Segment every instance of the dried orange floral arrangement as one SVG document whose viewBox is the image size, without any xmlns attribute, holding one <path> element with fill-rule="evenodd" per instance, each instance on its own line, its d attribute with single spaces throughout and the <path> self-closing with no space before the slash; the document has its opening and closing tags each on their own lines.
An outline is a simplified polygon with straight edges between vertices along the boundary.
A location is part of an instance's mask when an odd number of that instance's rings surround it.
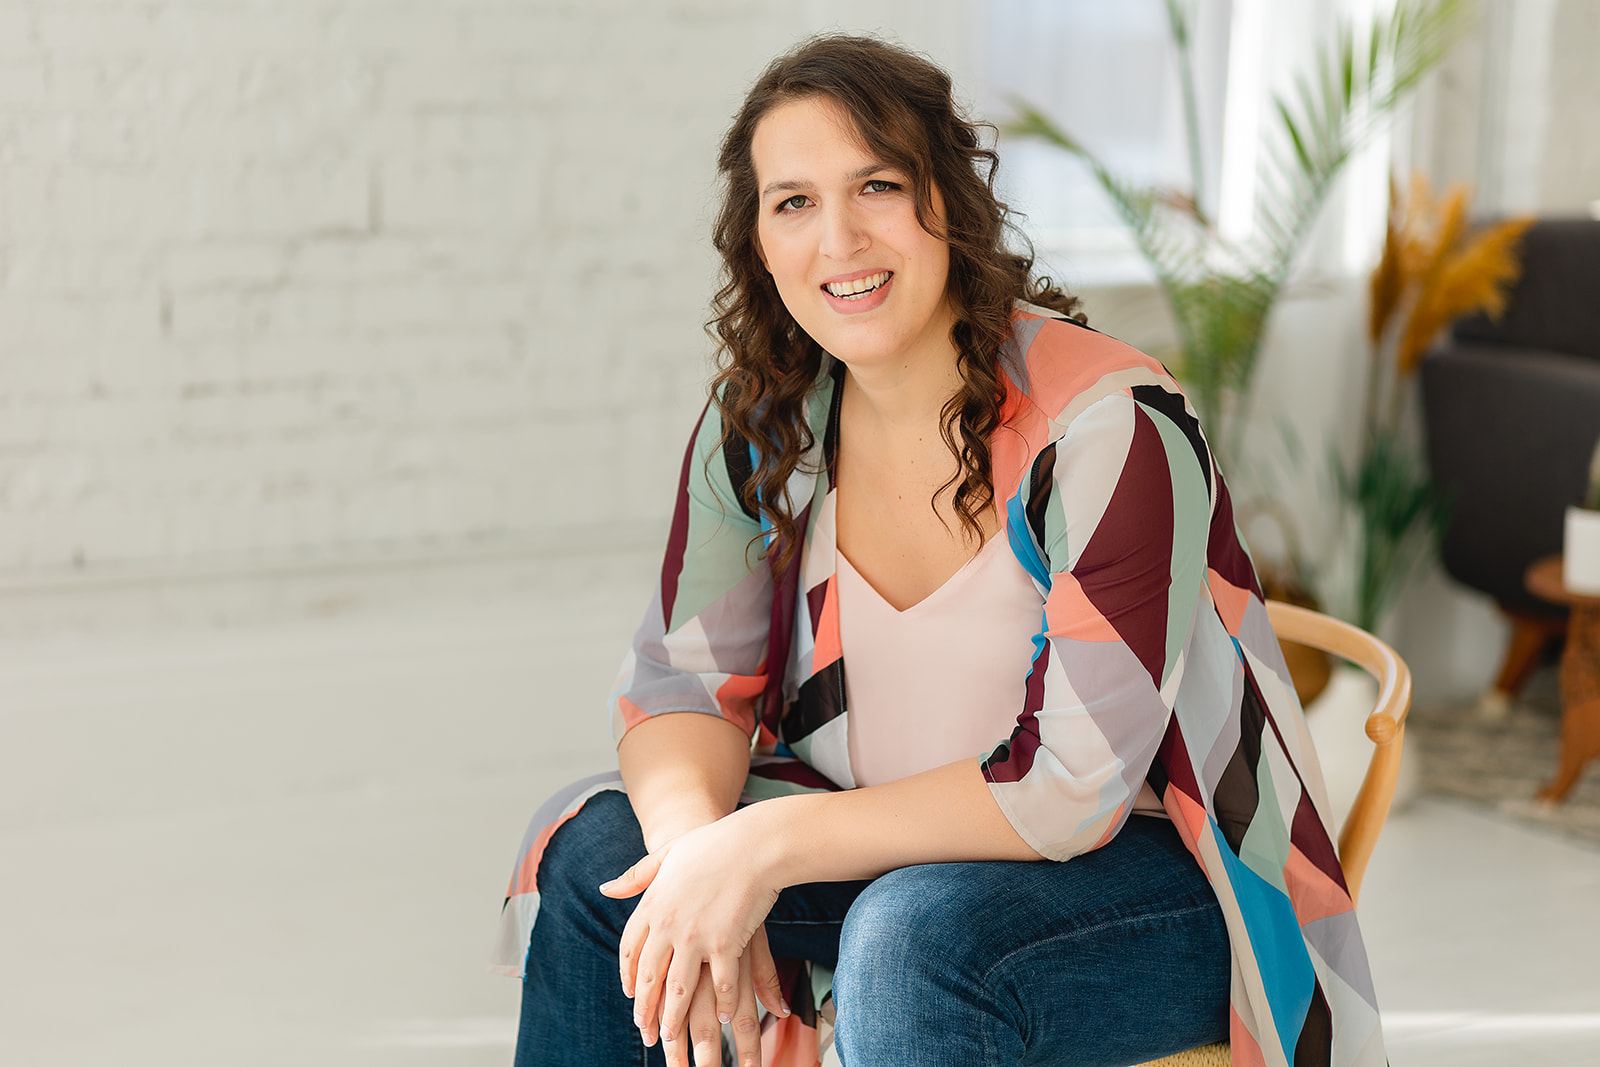
<svg viewBox="0 0 1600 1067">
<path fill-rule="evenodd" d="M 1402 418 L 1417 367 L 1439 333 L 1463 315 L 1482 312 L 1496 319 L 1504 310 L 1509 288 L 1520 275 L 1519 241 L 1532 219 L 1524 216 L 1473 229 L 1468 226 L 1469 193 L 1464 185 L 1453 185 L 1437 198 L 1425 178 L 1415 176 L 1404 198 L 1393 181 L 1383 255 L 1370 280 L 1369 362 L 1359 453 L 1351 466 L 1334 458 L 1335 481 L 1341 496 L 1357 517 L 1353 590 L 1347 615 L 1363 628 L 1374 629 L 1418 562 L 1430 551 L 1446 515 L 1446 504 L 1436 491 L 1414 444 L 1403 438 Z"/>
</svg>

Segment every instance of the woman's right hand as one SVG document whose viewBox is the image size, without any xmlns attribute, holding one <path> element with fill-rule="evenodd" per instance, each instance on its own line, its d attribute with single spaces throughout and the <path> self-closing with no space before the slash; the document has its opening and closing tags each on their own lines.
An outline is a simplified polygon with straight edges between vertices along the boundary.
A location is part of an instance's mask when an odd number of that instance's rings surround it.
<svg viewBox="0 0 1600 1067">
<path fill-rule="evenodd" d="M 668 1067 L 689 1067 L 691 1048 L 694 1067 L 720 1067 L 720 1028 L 725 1020 L 731 1024 L 737 1067 L 761 1067 L 760 1026 L 757 997 L 775 1013 L 785 1015 L 776 968 L 771 956 L 763 925 L 757 932 L 740 958 L 734 1009 L 726 1020 L 719 1016 L 716 993 L 708 964 L 702 964 L 699 982 L 691 997 L 685 1033 L 675 1040 L 661 1039 Z M 653 1043 L 653 1035 L 642 1028 L 647 1045 Z"/>
<path fill-rule="evenodd" d="M 647 1047 L 661 1039 L 668 1067 L 689 1067 L 692 1048 L 694 1067 L 720 1067 L 720 1033 L 724 1015 L 731 1025 L 738 1067 L 760 1067 L 760 1022 L 757 1000 L 780 1018 L 789 1014 L 763 924 L 759 924 L 739 958 L 735 984 L 718 992 L 708 962 L 703 962 L 696 987 L 687 995 L 688 1006 L 681 1033 L 668 1040 L 660 1031 L 660 1003 L 652 1017 L 641 1020 L 640 1034 Z M 675 819 L 657 821 L 646 834 L 647 846 L 659 861 L 668 853 L 676 839 L 717 819 L 681 815 Z M 652 881 L 659 864 L 639 864 L 617 879 L 629 881 L 632 892 L 642 892 Z M 634 997 L 633 973 L 624 965 L 622 980 L 626 995 Z"/>
<path fill-rule="evenodd" d="M 650 855 L 615 881 L 629 883 L 626 888 L 608 895 L 625 897 L 643 893 L 655 879 L 663 859 L 685 837 L 723 819 L 735 810 L 749 770 L 750 738 L 731 721 L 710 714 L 674 713 L 653 716 L 629 729 L 618 745 L 619 764 Z M 683 976 L 689 998 L 678 1000 L 673 1021 L 686 1034 L 706 1034 L 698 1051 L 705 1064 L 719 1064 L 716 1031 L 719 1014 L 731 1017 L 740 1065 L 760 1063 L 759 1030 L 754 1012 L 757 997 L 771 1009 L 785 1015 L 776 973 L 761 925 L 764 911 L 743 934 L 750 942 L 724 961 L 715 980 L 707 975 L 707 955 Z M 653 990 L 639 1007 L 638 1026 L 646 1042 L 657 1041 L 663 1013 L 659 995 Z M 686 1064 L 695 1041 L 678 1033 L 668 1046 L 670 1063 Z M 621 959 L 623 991 L 634 997 L 634 967 Z"/>
</svg>

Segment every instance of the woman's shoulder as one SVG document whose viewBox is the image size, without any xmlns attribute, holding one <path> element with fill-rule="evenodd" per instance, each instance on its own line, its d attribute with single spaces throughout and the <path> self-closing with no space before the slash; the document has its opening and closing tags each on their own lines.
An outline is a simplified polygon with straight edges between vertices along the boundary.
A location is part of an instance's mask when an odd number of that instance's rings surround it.
<svg viewBox="0 0 1600 1067">
<path fill-rule="evenodd" d="M 1160 361 L 1136 348 L 1051 309 L 1018 301 L 1012 309 L 1012 335 L 1001 345 L 1000 360 L 1010 390 L 1017 395 L 1017 403 L 1032 406 L 1060 431 L 1083 409 L 1111 395 L 1139 396 L 1137 391 L 1153 389 L 1181 399 L 1182 389 Z"/>
</svg>

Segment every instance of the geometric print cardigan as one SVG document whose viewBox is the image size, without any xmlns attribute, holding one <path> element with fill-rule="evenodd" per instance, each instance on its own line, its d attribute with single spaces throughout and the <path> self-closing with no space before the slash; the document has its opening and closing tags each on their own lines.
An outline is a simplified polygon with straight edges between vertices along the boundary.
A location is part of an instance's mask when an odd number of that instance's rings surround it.
<svg viewBox="0 0 1600 1067">
<path fill-rule="evenodd" d="M 996 802 L 1019 834 L 1047 860 L 1067 861 L 1112 839 L 1147 780 L 1218 895 L 1232 944 L 1231 1041 L 1234 1065 L 1376 1067 L 1386 1062 L 1376 1000 L 1356 918 L 1327 824 L 1325 791 L 1304 718 L 1266 614 L 1261 589 L 1236 527 L 1230 498 L 1192 409 L 1159 361 L 1043 308 L 1019 303 L 999 357 L 1005 391 L 1001 426 L 991 441 L 997 505 L 1004 502 L 1010 546 L 1040 592 L 1043 609 L 1017 725 L 980 763 Z M 725 436 L 713 406 L 703 414 L 685 456 L 660 582 L 610 699 L 615 736 L 653 714 L 690 711 L 723 716 L 754 736 L 748 803 L 792 792 L 852 788 L 836 588 L 832 466 L 842 365 L 826 358 L 809 403 L 814 450 L 786 486 L 806 541 L 784 573 L 774 574 L 750 544 L 773 533 L 744 509 L 738 488 L 753 468 L 749 443 Z M 520 977 L 538 903 L 538 862 L 554 830 L 600 790 L 623 788 L 614 773 L 575 783 L 541 807 L 524 838 L 504 907 L 494 969 Z M 763 1039 L 768 1064 L 814 1064 L 831 1038 L 831 975 L 819 965 L 782 963 L 791 1017 L 766 1019 Z"/>
</svg>

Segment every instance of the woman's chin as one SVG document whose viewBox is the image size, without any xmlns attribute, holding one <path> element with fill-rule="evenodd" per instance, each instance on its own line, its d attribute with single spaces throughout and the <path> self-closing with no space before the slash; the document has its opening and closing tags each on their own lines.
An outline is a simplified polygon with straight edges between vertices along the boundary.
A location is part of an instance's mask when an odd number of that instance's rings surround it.
<svg viewBox="0 0 1600 1067">
<path fill-rule="evenodd" d="M 841 335 L 834 333 L 833 343 L 819 342 L 825 351 L 852 369 L 862 369 L 893 364 L 903 358 L 905 345 L 895 343 L 893 339 L 877 337 Z"/>
</svg>

